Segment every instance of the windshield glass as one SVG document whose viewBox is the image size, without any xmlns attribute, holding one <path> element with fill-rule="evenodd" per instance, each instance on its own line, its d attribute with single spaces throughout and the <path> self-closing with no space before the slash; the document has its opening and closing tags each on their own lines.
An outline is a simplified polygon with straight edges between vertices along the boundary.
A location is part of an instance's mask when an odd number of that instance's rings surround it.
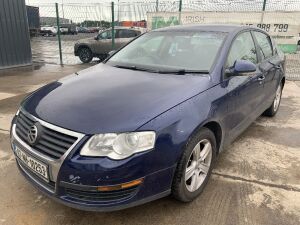
<svg viewBox="0 0 300 225">
<path fill-rule="evenodd" d="M 147 33 L 135 40 L 111 57 L 107 62 L 107 64 L 114 66 L 139 68 L 153 70 L 176 70 L 199 71 L 209 71 L 213 64 L 219 49 L 227 33 L 220 32 L 194 31 L 193 32 L 189 31 L 178 32 L 170 31 L 156 31 L 154 32 Z"/>
</svg>

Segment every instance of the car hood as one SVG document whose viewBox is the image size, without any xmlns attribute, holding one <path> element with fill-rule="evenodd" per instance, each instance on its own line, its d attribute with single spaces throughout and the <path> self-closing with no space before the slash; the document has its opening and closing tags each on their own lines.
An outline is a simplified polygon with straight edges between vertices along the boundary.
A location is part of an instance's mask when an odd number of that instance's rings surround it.
<svg viewBox="0 0 300 225">
<path fill-rule="evenodd" d="M 23 109 L 38 118 L 55 125 L 86 134 L 91 134 L 109 132 L 120 132 L 133 131 L 157 116 L 180 103 L 204 91 L 213 85 L 209 75 L 186 75 L 160 74 L 116 68 L 105 64 L 100 64 L 77 73 L 80 75 L 70 75 L 58 81 L 49 84 L 41 88 L 29 96 L 23 101 L 22 105 Z"/>
</svg>

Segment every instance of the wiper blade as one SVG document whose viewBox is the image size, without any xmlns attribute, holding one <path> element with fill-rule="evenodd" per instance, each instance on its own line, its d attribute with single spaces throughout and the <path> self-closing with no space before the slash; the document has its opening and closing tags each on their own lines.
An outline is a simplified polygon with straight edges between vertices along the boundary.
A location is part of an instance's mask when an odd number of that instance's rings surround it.
<svg viewBox="0 0 300 225">
<path fill-rule="evenodd" d="M 179 75 L 192 74 L 208 74 L 209 72 L 210 71 L 204 70 L 189 70 L 185 69 L 171 70 L 158 70 L 146 68 L 139 67 L 132 65 L 133 66 L 118 65 L 114 65 L 114 67 L 120 68 L 133 70 L 144 71 L 156 73 L 167 74 L 175 74 Z"/>
<path fill-rule="evenodd" d="M 178 70 L 162 70 L 158 71 L 158 73 L 167 74 L 176 74 L 180 75 L 191 74 L 207 74 L 210 72 L 206 70 L 192 70 L 180 69 Z"/>
<path fill-rule="evenodd" d="M 129 69 L 136 70 L 136 66 L 128 66 L 118 65 L 114 65 L 114 67 L 126 69 Z"/>
<path fill-rule="evenodd" d="M 142 71 L 153 72 L 157 73 L 159 71 L 155 70 L 154 70 L 146 68 L 139 67 L 133 66 L 128 66 L 118 65 L 113 66 L 119 68 L 128 69 Z"/>
</svg>

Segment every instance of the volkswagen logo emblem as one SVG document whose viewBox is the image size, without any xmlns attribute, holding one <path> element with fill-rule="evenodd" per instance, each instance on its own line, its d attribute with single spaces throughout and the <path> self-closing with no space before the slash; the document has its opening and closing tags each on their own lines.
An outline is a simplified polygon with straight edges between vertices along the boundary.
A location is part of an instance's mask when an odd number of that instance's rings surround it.
<svg viewBox="0 0 300 225">
<path fill-rule="evenodd" d="M 38 135 L 38 130 L 36 126 L 37 125 L 32 125 L 29 129 L 27 135 L 27 139 L 30 144 L 34 144 L 36 142 Z"/>
</svg>

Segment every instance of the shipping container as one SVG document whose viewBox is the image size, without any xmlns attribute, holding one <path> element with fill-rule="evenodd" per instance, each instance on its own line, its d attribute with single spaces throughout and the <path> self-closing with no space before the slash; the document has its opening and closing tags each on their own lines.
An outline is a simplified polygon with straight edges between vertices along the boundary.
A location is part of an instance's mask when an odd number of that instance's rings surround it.
<svg viewBox="0 0 300 225">
<path fill-rule="evenodd" d="M 30 41 L 28 23 L 25 2 L 25 0 L 0 0 L 0 58 L 0 69 L 3 69 L 21 66 L 32 65 L 32 58 Z"/>
<path fill-rule="evenodd" d="M 37 35 L 39 33 L 40 27 L 40 22 L 39 7 L 30 6 L 26 6 L 27 15 L 29 28 L 30 34 L 32 36 Z"/>
</svg>

